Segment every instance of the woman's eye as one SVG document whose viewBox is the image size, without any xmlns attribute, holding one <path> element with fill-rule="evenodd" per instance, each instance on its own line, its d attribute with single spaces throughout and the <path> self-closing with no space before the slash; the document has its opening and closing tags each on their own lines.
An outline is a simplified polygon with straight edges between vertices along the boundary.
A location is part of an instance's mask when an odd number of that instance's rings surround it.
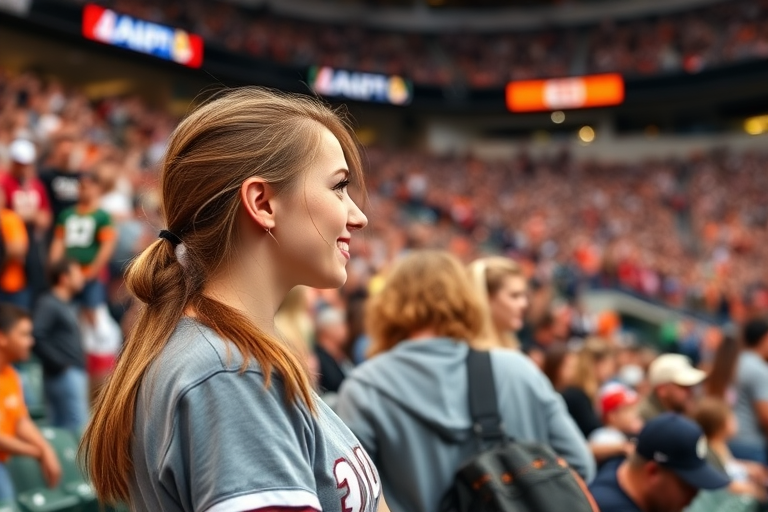
<svg viewBox="0 0 768 512">
<path fill-rule="evenodd" d="M 350 183 L 350 181 L 348 180 L 344 180 L 339 183 L 333 187 L 333 190 L 338 191 L 342 191 L 348 187 Z"/>
</svg>

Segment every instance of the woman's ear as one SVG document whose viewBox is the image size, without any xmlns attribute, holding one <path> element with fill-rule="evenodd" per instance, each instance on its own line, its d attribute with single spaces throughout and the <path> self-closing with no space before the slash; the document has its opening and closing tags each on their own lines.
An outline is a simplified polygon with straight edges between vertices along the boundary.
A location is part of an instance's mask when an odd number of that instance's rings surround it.
<svg viewBox="0 0 768 512">
<path fill-rule="evenodd" d="M 275 195 L 274 188 L 260 178 L 254 177 L 245 180 L 241 186 L 240 195 L 241 202 L 247 215 L 260 226 L 267 231 L 275 227 L 274 210 L 273 208 Z"/>
</svg>

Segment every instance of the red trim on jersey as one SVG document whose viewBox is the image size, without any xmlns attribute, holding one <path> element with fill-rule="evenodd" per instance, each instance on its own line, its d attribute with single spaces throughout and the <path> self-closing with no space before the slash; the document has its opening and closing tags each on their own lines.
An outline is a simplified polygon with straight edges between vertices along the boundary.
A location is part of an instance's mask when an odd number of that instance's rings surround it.
<svg viewBox="0 0 768 512">
<path fill-rule="evenodd" d="M 265 508 L 261 508 L 248 511 L 246 512 L 320 512 L 315 509 L 310 507 L 267 507 Z"/>
</svg>

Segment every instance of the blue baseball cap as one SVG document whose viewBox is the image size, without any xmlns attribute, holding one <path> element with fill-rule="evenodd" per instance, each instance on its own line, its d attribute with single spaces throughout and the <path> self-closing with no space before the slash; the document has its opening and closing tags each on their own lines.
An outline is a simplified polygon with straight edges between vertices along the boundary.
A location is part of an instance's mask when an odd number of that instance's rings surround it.
<svg viewBox="0 0 768 512">
<path fill-rule="evenodd" d="M 673 413 L 665 413 L 646 423 L 638 437 L 636 451 L 638 455 L 674 472 L 683 480 L 695 488 L 709 490 L 717 489 L 727 486 L 730 482 L 727 476 L 713 467 L 707 462 L 706 457 L 708 452 L 707 441 L 701 428 L 693 421 L 681 415 Z"/>
</svg>

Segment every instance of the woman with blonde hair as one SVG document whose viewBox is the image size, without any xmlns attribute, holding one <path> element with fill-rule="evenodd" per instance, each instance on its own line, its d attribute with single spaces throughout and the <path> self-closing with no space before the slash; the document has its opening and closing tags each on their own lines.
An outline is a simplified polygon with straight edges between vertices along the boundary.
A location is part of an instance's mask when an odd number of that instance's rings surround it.
<svg viewBox="0 0 768 512">
<path fill-rule="evenodd" d="M 484 312 L 465 269 L 457 258 L 442 251 L 413 251 L 394 264 L 380 292 L 369 299 L 366 320 L 371 341 L 371 358 L 352 372 L 341 387 L 337 410 L 377 465 L 388 502 L 393 512 L 434 512 L 458 469 L 477 450 L 468 405 L 468 382 L 466 361 L 470 348 L 483 332 Z M 562 456 L 588 481 L 594 473 L 594 463 L 583 438 L 567 413 L 563 403 L 546 378 L 527 357 L 517 351 L 494 349 L 490 353 L 501 420 L 508 436 L 519 441 L 535 441 L 549 445 Z"/>
<path fill-rule="evenodd" d="M 506 348 L 519 349 L 520 345 L 516 334 L 523 326 L 525 313 L 528 307 L 527 281 L 519 265 L 509 258 L 498 256 L 477 259 L 469 265 L 470 276 L 476 290 L 479 294 L 484 315 L 482 332 L 477 341 L 478 345 L 487 348 Z"/>
<path fill-rule="evenodd" d="M 602 426 L 596 411 L 596 405 L 600 389 L 616 372 L 616 364 L 614 348 L 606 341 L 595 337 L 587 339 L 583 346 L 578 350 L 576 369 L 572 382 L 566 384 L 559 390 L 564 399 L 570 414 L 576 422 L 585 437 L 589 437 L 592 432 Z"/>
<path fill-rule="evenodd" d="M 288 346 L 292 348 L 302 361 L 306 364 L 312 384 L 316 389 L 319 365 L 313 350 L 314 327 L 312 318 L 309 311 L 309 300 L 306 286 L 297 286 L 289 292 L 274 317 L 275 326 L 277 331 Z"/>
<path fill-rule="evenodd" d="M 144 304 L 125 344 L 114 374 L 100 397 L 82 444 L 85 462 L 98 496 L 104 501 L 126 500 L 134 511 L 299 512 L 345 510 L 377 512 L 381 487 L 373 465 L 349 430 L 314 394 L 304 366 L 275 330 L 274 315 L 290 290 L 299 284 L 324 289 L 344 284 L 351 235 L 368 221 L 347 192 L 351 180 L 362 187 L 361 159 L 351 131 L 335 113 L 314 99 L 247 87 L 222 94 L 190 114 L 171 135 L 161 171 L 162 212 L 167 228 L 129 267 L 125 285 Z"/>
</svg>

